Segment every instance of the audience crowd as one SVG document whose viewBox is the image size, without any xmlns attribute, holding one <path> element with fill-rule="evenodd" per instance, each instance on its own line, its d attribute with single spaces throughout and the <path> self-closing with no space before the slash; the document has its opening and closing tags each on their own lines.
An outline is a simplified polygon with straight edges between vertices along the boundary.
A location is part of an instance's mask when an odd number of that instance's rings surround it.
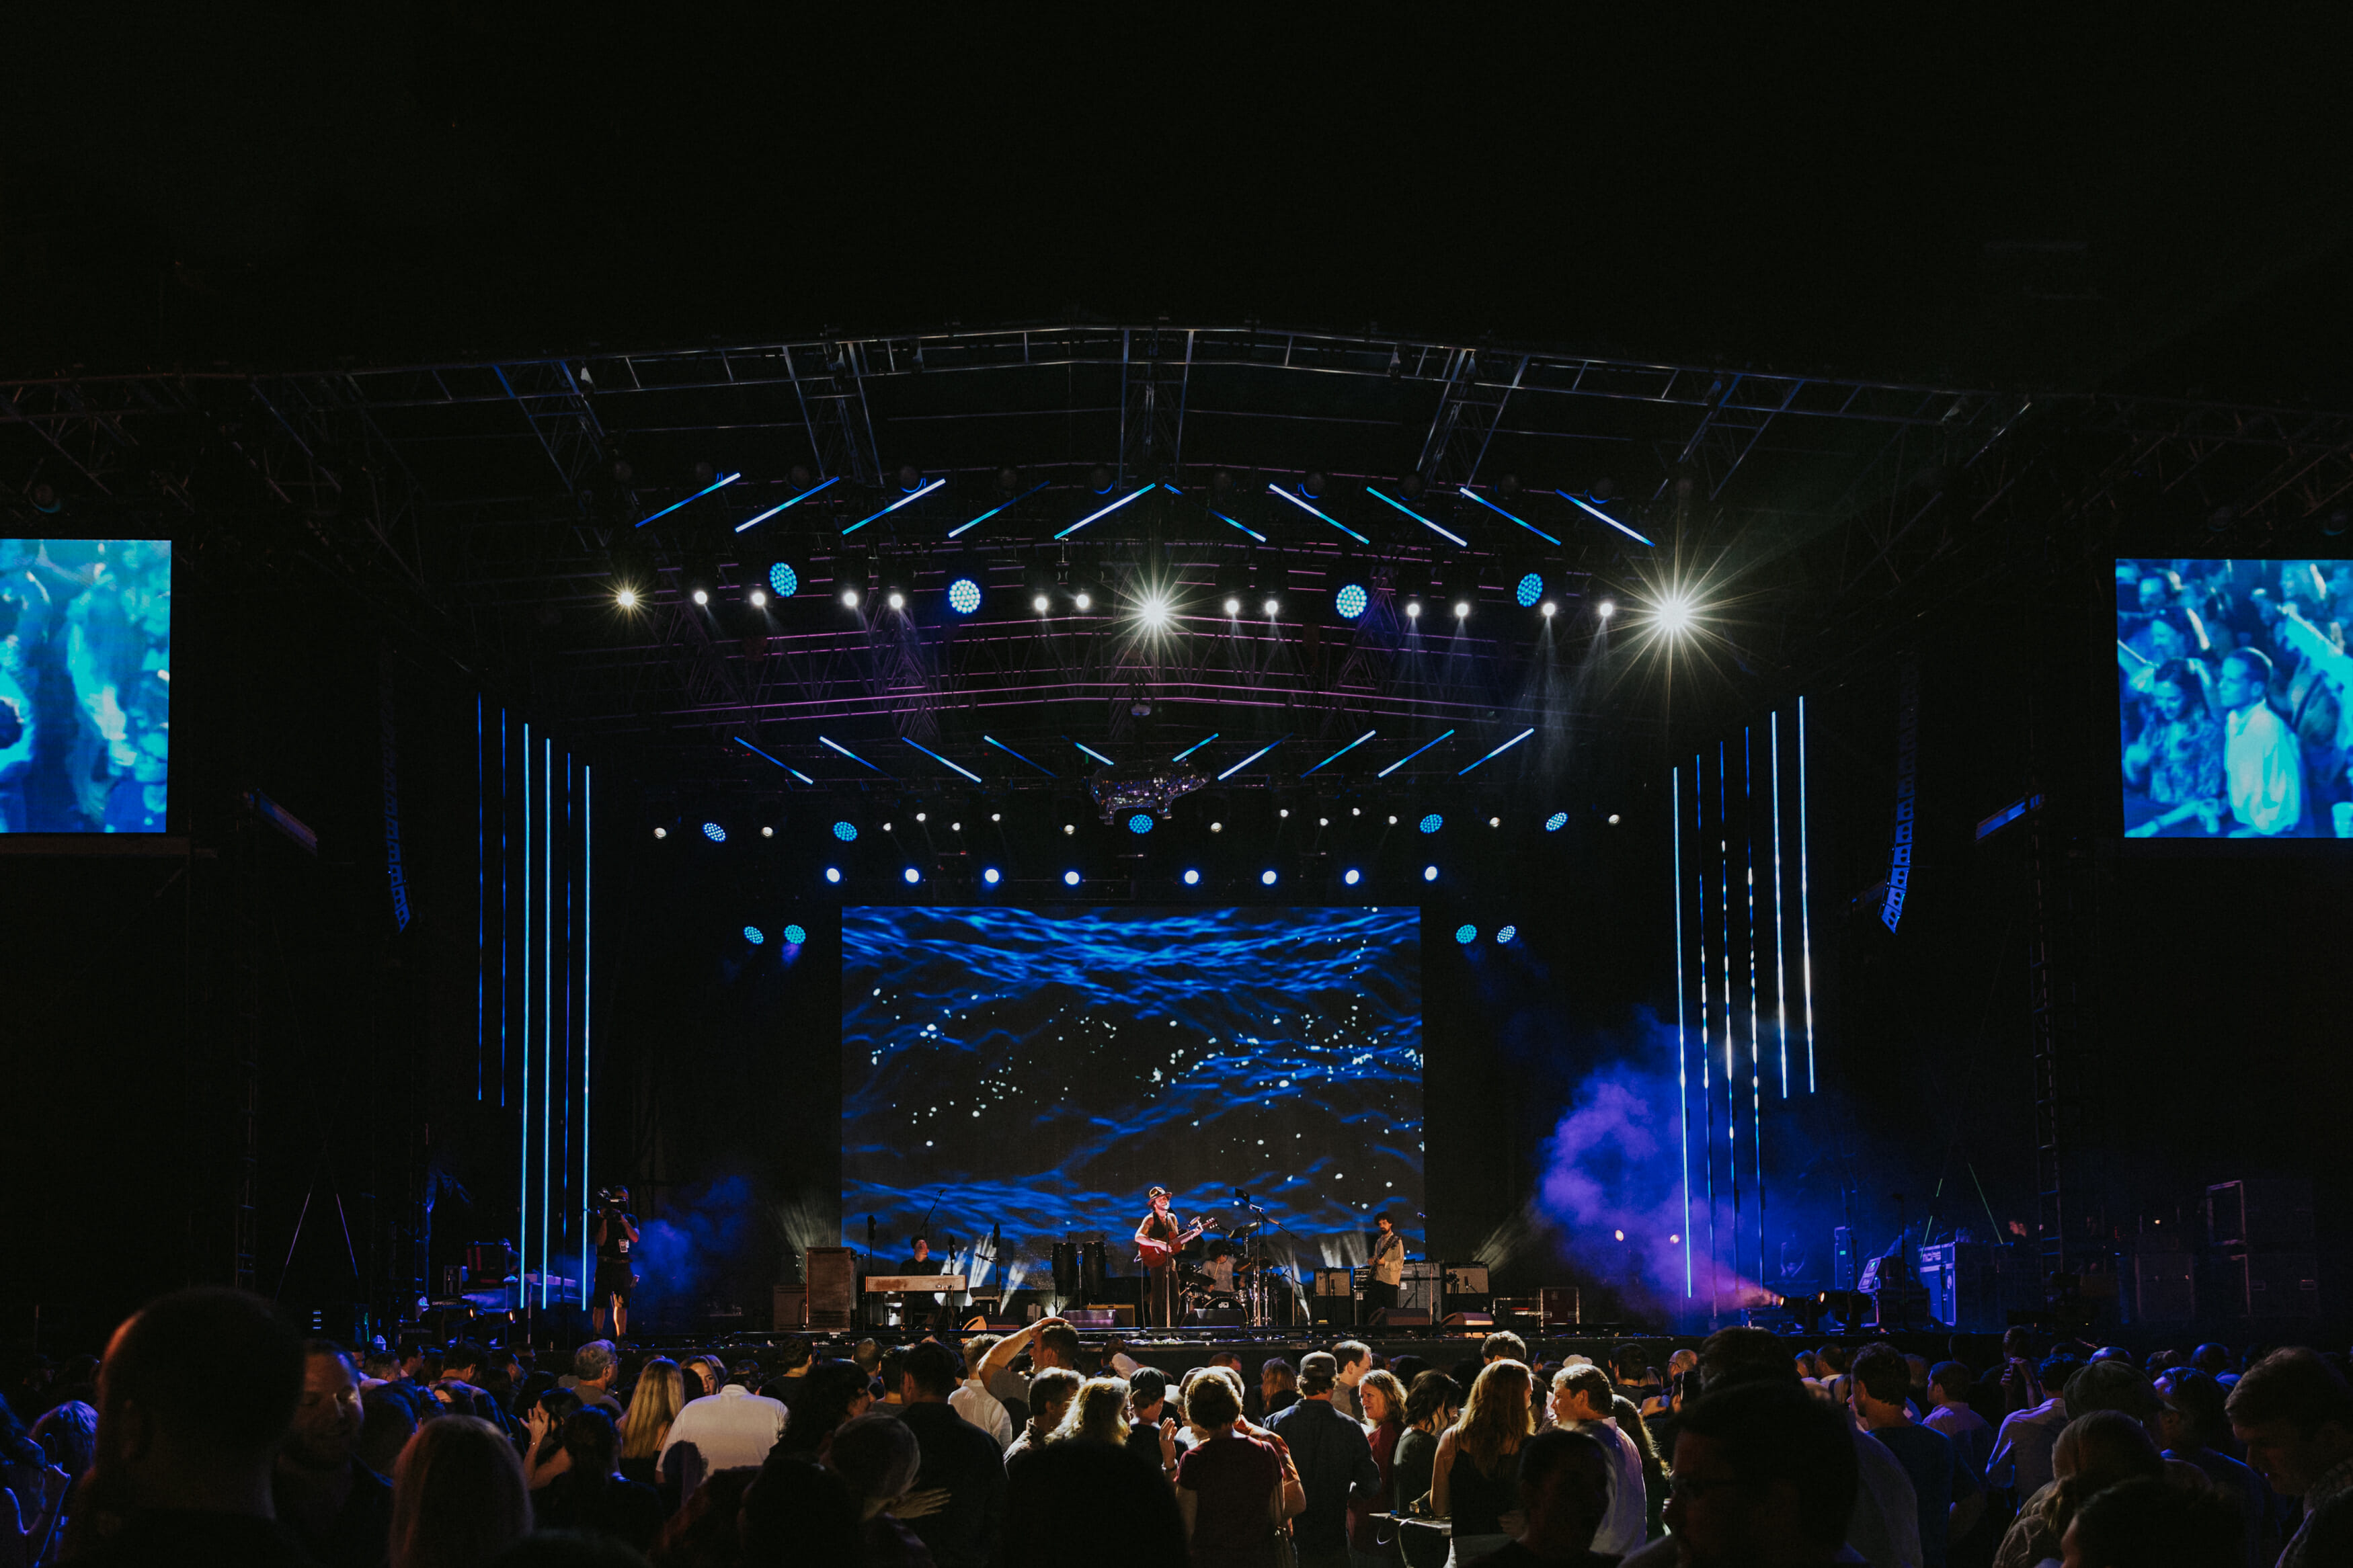
<svg viewBox="0 0 2353 1568">
<path fill-rule="evenodd" d="M 296 1333 L 258 1297 L 207 1288 L 165 1296 L 121 1326 L 102 1356 L 37 1368 L 0 1401 L 0 1567 L 236 1564 L 267 1568 L 984 1568 L 1108 1562 L 1124 1568 L 1431 1568 L 1458 1564 L 1868 1564 L 1886 1568 L 2295 1568 L 2353 1563 L 2353 1394 L 2339 1361 L 2310 1350 L 2156 1352 L 2046 1344 L 2013 1329 L 1992 1364 L 1908 1355 L 1886 1342 L 1800 1350 L 1765 1329 L 1727 1328 L 1653 1364 L 1645 1346 L 1549 1360 L 1507 1331 L 1449 1365 L 1346 1341 L 1287 1360 L 1209 1346 L 1203 1363 L 1171 1373 L 1049 1317 L 1018 1331 L 816 1354 L 797 1338 L 738 1358 L 625 1354 L 602 1339 L 577 1347 L 559 1372 L 476 1343 L 360 1352 Z"/>
</svg>

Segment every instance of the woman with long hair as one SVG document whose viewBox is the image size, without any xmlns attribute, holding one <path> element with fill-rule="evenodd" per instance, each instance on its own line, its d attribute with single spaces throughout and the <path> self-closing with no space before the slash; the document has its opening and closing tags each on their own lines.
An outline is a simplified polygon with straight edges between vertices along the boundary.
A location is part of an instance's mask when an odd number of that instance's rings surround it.
<svg viewBox="0 0 2353 1568">
<path fill-rule="evenodd" d="M 1402 1414 L 1403 1425 L 1392 1459 L 1392 1482 L 1398 1513 L 1427 1514 L 1437 1446 L 1440 1436 L 1456 1422 L 1462 1396 L 1459 1386 L 1449 1373 L 1434 1368 L 1419 1373 L 1410 1385 Z"/>
<path fill-rule="evenodd" d="M 491 1423 L 473 1416 L 442 1415 L 426 1422 L 404 1449 L 395 1468 L 389 1533 L 389 1568 L 476 1568 L 491 1561 L 533 1528 L 533 1512 L 522 1467 L 512 1441 Z"/>
<path fill-rule="evenodd" d="M 2119 1410 L 2092 1412 L 2071 1422 L 2062 1432 L 2053 1448 L 2054 1483 L 2013 1520 L 1996 1552 L 1993 1568 L 2026 1568 L 2047 1558 L 2062 1558 L 2067 1527 L 2084 1502 L 2108 1487 L 2144 1478 L 2164 1479 L 2164 1459 L 2141 1424 Z"/>
<path fill-rule="evenodd" d="M 1050 1443 L 1075 1439 L 1124 1446 L 1129 1430 L 1125 1411 L 1129 1390 L 1126 1381 L 1113 1376 L 1085 1379 L 1070 1404 L 1061 1422 L 1047 1439 Z"/>
<path fill-rule="evenodd" d="M 1511 1537 L 1519 1514 L 1517 1468 L 1519 1449 L 1535 1432 L 1530 1369 L 1520 1362 L 1506 1358 L 1487 1363 L 1475 1379 L 1459 1420 L 1440 1437 L 1433 1462 L 1431 1501 L 1433 1513 L 1452 1521 L 1450 1563 L 1459 1565 L 1502 1548 Z"/>
<path fill-rule="evenodd" d="M 2124 749 L 2122 763 L 2126 784 L 2145 791 L 2150 805 L 2165 809 L 2130 830 L 2128 836 L 2147 837 L 2197 816 L 2198 807 L 2223 797 L 2227 792 L 2224 773 L 2225 731 L 2215 714 L 2205 667 L 2195 659 L 2173 658 L 2132 682 L 2135 690 L 2147 697 L 2150 710 L 2138 738 Z"/>
<path fill-rule="evenodd" d="M 655 1486 L 663 1492 L 666 1509 L 674 1509 L 679 1501 L 677 1476 L 664 1478 L 659 1474 L 659 1458 L 671 1426 L 684 1403 L 684 1381 L 678 1363 L 659 1357 L 649 1361 L 640 1371 L 620 1426 L 619 1471 L 624 1477 L 639 1483 Z"/>
<path fill-rule="evenodd" d="M 868 1374 L 853 1362 L 828 1359 L 814 1361 L 793 1394 L 787 1424 L 776 1447 L 784 1453 L 822 1458 L 830 1436 L 846 1422 L 866 1413 L 872 1402 Z"/>
<path fill-rule="evenodd" d="M 1393 1545 L 1384 1545 L 1372 1514 L 1394 1510 L 1394 1454 L 1403 1430 L 1407 1398 L 1404 1388 L 1391 1372 L 1376 1369 L 1365 1374 L 1357 1390 L 1365 1426 L 1380 1479 L 1377 1495 L 1363 1502 L 1349 1505 L 1351 1550 L 1356 1553 L 1377 1558 L 1394 1558 Z"/>
<path fill-rule="evenodd" d="M 563 1446 L 562 1436 L 565 1421 L 583 1406 L 579 1395 L 569 1389 L 550 1388 L 524 1413 L 524 1423 L 527 1434 L 522 1460 L 527 1489 L 534 1491 L 569 1469 L 570 1458 Z"/>
<path fill-rule="evenodd" d="M 1298 1401 L 1296 1370 L 1285 1358 L 1272 1356 L 1261 1363 L 1259 1395 L 1261 1422 Z"/>
</svg>

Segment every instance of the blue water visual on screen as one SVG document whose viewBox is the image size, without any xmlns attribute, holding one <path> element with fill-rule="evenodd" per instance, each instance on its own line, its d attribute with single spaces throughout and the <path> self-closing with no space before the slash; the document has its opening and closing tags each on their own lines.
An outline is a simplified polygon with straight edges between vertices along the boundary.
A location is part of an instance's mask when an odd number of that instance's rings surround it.
<svg viewBox="0 0 2353 1568">
<path fill-rule="evenodd" d="M 2348 653 L 2348 626 L 2353 623 L 2353 560 L 2119 559 L 2116 567 L 2120 775 L 2126 837 L 2229 841 L 2353 837 L 2353 656 Z"/>
<path fill-rule="evenodd" d="M 171 665 L 171 554 L 166 541 L 0 538 L 0 833 L 164 833 L 168 802 Z"/>
<path fill-rule="evenodd" d="M 1008 1273 L 1041 1267 L 1054 1241 L 1109 1239 L 1114 1272 L 1130 1272 L 1128 1242 L 1155 1184 L 1167 1186 L 1180 1220 L 1206 1214 L 1233 1222 L 1238 1187 L 1289 1233 L 1278 1252 L 1298 1264 L 1362 1260 L 1372 1214 L 1386 1210 L 1414 1233 L 1422 1194 L 1422 1069 L 1419 911 L 1412 908 L 955 910 L 876 907 L 843 910 L 844 1223 L 848 1244 L 862 1248 L 871 1215 L 886 1262 L 929 1220 L 933 1241 L 953 1233 L 962 1245 L 1000 1225 Z"/>
</svg>

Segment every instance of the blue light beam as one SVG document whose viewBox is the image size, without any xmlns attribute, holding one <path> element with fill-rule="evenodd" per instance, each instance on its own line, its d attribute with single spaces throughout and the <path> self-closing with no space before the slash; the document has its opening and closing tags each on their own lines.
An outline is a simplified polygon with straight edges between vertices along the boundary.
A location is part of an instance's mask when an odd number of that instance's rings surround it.
<svg viewBox="0 0 2353 1568">
<path fill-rule="evenodd" d="M 736 525 L 734 531 L 740 534 L 839 482 L 839 475 L 826 479 L 781 503 Z"/>
<path fill-rule="evenodd" d="M 880 773 L 884 773 L 883 770 L 843 746 L 820 734 L 818 738 L 821 743 L 839 753 Z"/>
<path fill-rule="evenodd" d="M 1040 765 L 991 736 L 984 734 L 984 741 L 1050 777 L 1058 776 Z"/>
<path fill-rule="evenodd" d="M 693 500 L 733 484 L 742 478 L 739 472 L 723 476 L 709 486 L 638 521 L 635 526 L 641 528 L 689 504 Z"/>
<path fill-rule="evenodd" d="M 1461 547 L 1469 547 L 1466 541 L 1372 486 L 1366 485 L 1366 492 Z"/>
<path fill-rule="evenodd" d="M 1561 544 L 1560 541 L 1475 492 L 1466 485 L 1458 487 L 1459 493 L 1495 512 L 1557 547 Z"/>
<path fill-rule="evenodd" d="M 1267 536 L 1258 532 L 1228 515 L 1212 510 L 1212 514 L 1261 543 L 1268 542 Z"/>
<path fill-rule="evenodd" d="M 1015 505 L 1020 500 L 1044 488 L 1050 481 L 1041 481 L 952 531 L 946 537 L 953 539 Z"/>
<path fill-rule="evenodd" d="M 1146 484 L 1136 490 L 1089 514 L 1054 535 L 1056 541 L 1066 538 L 1096 521 L 1122 508 L 1155 488 L 1157 484 Z"/>
<path fill-rule="evenodd" d="M 1457 731 L 1451 729 L 1379 772 L 1376 778 L 1385 778 L 1409 762 L 1450 737 Z"/>
<path fill-rule="evenodd" d="M 1302 778 L 1308 776 L 1375 736 L 1377 730 L 1369 730 L 1364 734 L 1342 748 L 1302 774 Z"/>
<path fill-rule="evenodd" d="M 1219 732 L 1213 732 L 1211 735 L 1181 752 L 1172 761 L 1181 762 L 1186 758 L 1219 738 Z"/>
<path fill-rule="evenodd" d="M 979 775 L 907 737 L 902 737 L 902 742 L 976 784 L 986 784 Z"/>
<path fill-rule="evenodd" d="M 1655 542 L 1617 520 L 1587 500 L 1565 490 L 1556 489 L 1556 493 L 1597 519 L 1647 547 L 1655 548 Z"/>
<path fill-rule="evenodd" d="M 1345 525 L 1313 505 L 1303 497 L 1286 489 L 1277 483 L 1270 481 L 1268 490 L 1324 521 L 1362 544 L 1370 545 L 1369 539 Z"/>
<path fill-rule="evenodd" d="M 1462 776 L 1493 757 L 1511 748 L 1533 734 L 1535 727 L 1530 727 L 1497 747 L 1458 773 L 1458 777 Z"/>
<path fill-rule="evenodd" d="M 732 737 L 736 743 L 789 773 L 802 783 L 814 785 L 815 781 L 740 736 Z"/>
<path fill-rule="evenodd" d="M 1218 781 L 1221 782 L 1245 768 L 1290 737 L 1287 735 L 1252 753 L 1218 775 Z"/>
<path fill-rule="evenodd" d="M 944 476 L 928 481 L 913 491 L 887 505 L 879 511 L 843 530 L 844 538 L 871 522 L 924 496 L 945 483 Z"/>
<path fill-rule="evenodd" d="M 1111 759 L 1083 743 L 1075 742 L 1071 742 L 1084 753 L 1107 766 L 1117 767 L 1116 763 Z"/>
</svg>

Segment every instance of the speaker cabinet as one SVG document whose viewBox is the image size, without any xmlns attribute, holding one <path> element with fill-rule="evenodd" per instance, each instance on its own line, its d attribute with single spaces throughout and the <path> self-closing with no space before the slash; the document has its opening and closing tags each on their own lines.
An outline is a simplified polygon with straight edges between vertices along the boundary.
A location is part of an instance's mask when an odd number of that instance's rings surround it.
<svg viewBox="0 0 2353 1568">
<path fill-rule="evenodd" d="M 812 1247 L 806 1249 L 807 1284 L 807 1326 L 814 1330 L 846 1330 L 851 1326 L 857 1300 L 856 1258 L 851 1248 L 841 1247 Z"/>
</svg>

